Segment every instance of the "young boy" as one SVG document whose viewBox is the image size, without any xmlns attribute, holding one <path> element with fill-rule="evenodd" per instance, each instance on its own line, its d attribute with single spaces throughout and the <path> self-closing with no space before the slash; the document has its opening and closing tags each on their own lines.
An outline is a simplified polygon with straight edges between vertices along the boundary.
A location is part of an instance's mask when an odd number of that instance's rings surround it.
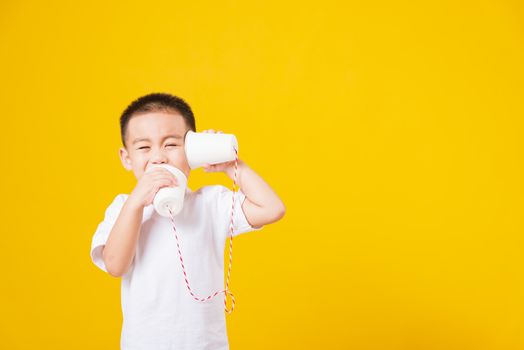
<svg viewBox="0 0 524 350">
<path fill-rule="evenodd" d="M 121 302 L 123 317 L 120 345 L 122 350 L 229 350 L 224 310 L 224 293 L 203 302 L 195 300 L 188 291 L 178 254 L 176 239 L 171 220 L 156 213 L 152 203 L 156 192 L 163 187 L 177 185 L 176 177 L 163 167 L 157 167 L 146 173 L 149 166 L 156 164 L 167 164 L 178 168 L 189 178 L 190 170 L 184 150 L 184 137 L 189 130 L 196 131 L 194 116 L 189 105 L 180 98 L 166 93 L 154 93 L 139 98 L 130 104 L 120 118 L 121 135 L 123 146 L 118 152 L 125 169 L 133 172 L 138 181 L 131 194 L 118 194 L 105 211 L 105 217 L 92 237 L 91 258 L 99 268 L 115 277 L 121 277 Z M 174 217 L 175 224 L 188 281 L 193 292 L 200 300 L 224 288 L 224 245 L 229 235 L 233 191 L 221 185 L 203 186 L 195 192 L 187 187 L 183 210 Z M 233 236 L 258 229 L 282 218 L 286 210 L 283 202 L 264 180 L 244 162 L 239 159 L 237 173 L 238 190 L 235 195 Z M 223 172 L 233 180 L 235 172 L 235 161 L 204 166 L 205 172 Z"/>
</svg>

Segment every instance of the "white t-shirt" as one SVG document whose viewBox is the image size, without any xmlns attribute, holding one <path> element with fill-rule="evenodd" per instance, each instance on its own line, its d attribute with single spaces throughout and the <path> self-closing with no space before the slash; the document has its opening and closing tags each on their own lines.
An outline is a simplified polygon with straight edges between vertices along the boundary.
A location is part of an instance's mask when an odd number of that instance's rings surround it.
<svg viewBox="0 0 524 350">
<path fill-rule="evenodd" d="M 123 317 L 120 345 L 122 350 L 229 350 L 224 307 L 224 292 L 204 302 L 197 301 L 189 294 L 182 270 L 171 220 L 156 213 L 152 204 L 144 208 L 141 230 L 133 262 L 121 281 L 121 302 Z M 225 289 L 224 276 L 224 247 L 229 234 L 233 191 L 222 185 L 203 186 L 195 192 L 187 188 L 182 211 L 174 217 L 177 234 L 188 280 L 194 294 L 201 299 Z M 91 250 L 92 261 L 101 269 L 107 272 L 102 256 L 102 249 L 128 195 L 119 193 L 106 210 L 104 219 L 99 225 L 92 239 Z M 233 236 L 246 232 L 263 229 L 250 226 L 241 207 L 246 195 L 239 190 L 235 194 L 234 223 Z M 231 300 L 227 300 L 230 309 Z"/>
</svg>

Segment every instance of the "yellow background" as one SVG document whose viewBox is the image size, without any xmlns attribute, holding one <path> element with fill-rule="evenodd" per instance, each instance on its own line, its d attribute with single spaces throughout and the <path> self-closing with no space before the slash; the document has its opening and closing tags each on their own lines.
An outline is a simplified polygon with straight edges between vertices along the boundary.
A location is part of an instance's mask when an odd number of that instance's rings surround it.
<svg viewBox="0 0 524 350">
<path fill-rule="evenodd" d="M 231 349 L 524 349 L 523 201 L 523 90 L 524 9 L 520 1 L 350 2 L 322 2 L 140 1 L 40 2 L 10 1 L 0 4 L 1 226 L 0 348 L 10 349 L 118 349 L 121 323 L 120 280 L 102 272 L 89 260 L 91 238 L 108 205 L 118 193 L 131 193 L 137 180 L 121 166 L 117 153 L 120 146 L 118 116 L 132 100 L 146 93 L 164 91 L 186 98 L 195 112 L 198 131 L 211 128 L 237 135 L 240 157 L 260 174 L 282 198 L 288 209 L 282 221 L 235 239 L 231 288 L 237 298 L 236 310 L 227 319 Z M 208 174 L 199 169 L 192 172 L 189 185 L 192 189 L 211 184 L 233 185 L 224 174 Z"/>
</svg>

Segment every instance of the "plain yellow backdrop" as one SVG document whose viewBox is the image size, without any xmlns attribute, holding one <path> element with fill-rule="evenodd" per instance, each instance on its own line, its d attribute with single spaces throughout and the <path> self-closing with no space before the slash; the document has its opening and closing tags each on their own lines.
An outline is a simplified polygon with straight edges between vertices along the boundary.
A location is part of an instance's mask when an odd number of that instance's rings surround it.
<svg viewBox="0 0 524 350">
<path fill-rule="evenodd" d="M 120 280 L 102 272 L 89 260 L 91 238 L 108 205 L 118 193 L 131 193 L 137 179 L 117 159 L 120 145 L 118 117 L 129 102 L 143 94 L 162 91 L 179 95 L 190 103 L 196 115 L 197 130 L 216 129 L 237 135 L 240 157 L 270 184 L 288 206 L 286 216 L 279 222 L 235 239 L 231 288 L 237 299 L 235 311 L 227 319 L 231 349 L 422 349 L 524 349 L 523 176 L 524 9 L 520 1 L 390 1 L 354 2 L 330 0 L 318 2 L 107 1 L 71 2 L 6 1 L 0 5 L 1 211 L 0 347 L 4 349 L 118 349 L 121 325 Z M 211 184 L 233 185 L 224 174 L 208 174 L 199 169 L 192 172 L 189 184 L 192 189 Z"/>
</svg>

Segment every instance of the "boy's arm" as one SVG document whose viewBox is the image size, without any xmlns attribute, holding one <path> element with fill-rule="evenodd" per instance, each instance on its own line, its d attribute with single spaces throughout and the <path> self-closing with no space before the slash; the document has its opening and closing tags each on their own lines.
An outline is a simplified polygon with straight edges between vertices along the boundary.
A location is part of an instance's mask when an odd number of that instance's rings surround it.
<svg viewBox="0 0 524 350">
<path fill-rule="evenodd" d="M 237 173 L 237 183 L 239 187 L 246 196 L 246 198 L 242 206 L 244 213 L 249 224 L 258 229 L 264 225 L 280 220 L 284 216 L 286 209 L 284 203 L 266 182 L 251 168 L 244 162 L 239 159 Z M 233 181 L 235 170 L 234 160 L 224 171 Z"/>
<path fill-rule="evenodd" d="M 141 226 L 143 213 L 143 206 L 135 204 L 128 198 L 124 204 L 117 219 L 112 228 L 106 243 L 102 251 L 104 263 L 109 274 L 115 277 L 119 277 L 125 274 L 132 262 L 135 252 Z"/>
</svg>

